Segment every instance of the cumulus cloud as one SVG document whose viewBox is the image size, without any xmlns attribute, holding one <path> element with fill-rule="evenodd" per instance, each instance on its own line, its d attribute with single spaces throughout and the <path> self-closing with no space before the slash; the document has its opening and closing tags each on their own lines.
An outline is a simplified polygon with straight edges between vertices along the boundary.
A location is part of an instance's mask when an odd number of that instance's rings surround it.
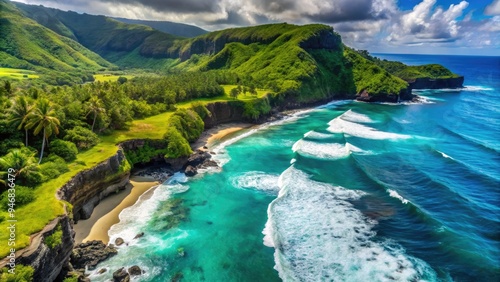
<svg viewBox="0 0 500 282">
<path fill-rule="evenodd" d="M 463 15 L 464 10 L 469 6 L 468 2 L 462 0 L 458 5 L 452 4 L 446 10 L 441 7 L 435 7 L 436 0 L 424 0 L 415 6 L 412 11 L 403 14 L 392 26 L 390 35 L 386 38 L 390 42 L 408 44 L 442 42 L 453 42 L 460 38 L 460 25 L 457 18 Z"/>
<path fill-rule="evenodd" d="M 500 0 L 493 0 L 493 2 L 485 8 L 485 14 L 488 15 L 500 15 Z"/>
<path fill-rule="evenodd" d="M 211 1 L 197 0 L 14 0 L 30 4 L 39 4 L 60 9 L 134 19 L 164 20 L 197 25 L 208 30 L 216 30 L 230 27 L 252 25 L 276 22 L 286 22 L 300 24 L 318 22 L 332 25 L 342 36 L 345 43 L 356 48 L 367 49 L 382 46 L 389 48 L 401 46 L 471 46 L 475 48 L 482 46 L 498 46 L 500 26 L 500 0 L 494 0 L 487 6 L 483 4 L 484 14 L 492 16 L 478 19 L 473 16 L 474 7 L 468 8 L 469 2 L 461 0 L 454 0 L 452 5 L 442 8 L 437 0 L 413 0 L 417 4 L 410 10 L 402 11 L 398 6 L 398 0 L 228 0 L 215 0 Z"/>
<path fill-rule="evenodd" d="M 250 23 L 259 23 L 265 21 L 287 21 L 300 23 L 305 22 L 339 23 L 344 22 L 387 19 L 396 7 L 395 0 L 311 0 L 307 1 L 299 0 L 217 0 L 213 1 L 193 0 L 17 0 L 25 3 L 40 4 L 65 9 L 78 8 L 87 12 L 103 14 L 114 16 L 131 16 L 144 15 L 153 16 L 158 20 L 163 19 L 182 18 L 206 27 L 212 25 L 216 25 L 221 23 L 238 25 Z"/>
</svg>

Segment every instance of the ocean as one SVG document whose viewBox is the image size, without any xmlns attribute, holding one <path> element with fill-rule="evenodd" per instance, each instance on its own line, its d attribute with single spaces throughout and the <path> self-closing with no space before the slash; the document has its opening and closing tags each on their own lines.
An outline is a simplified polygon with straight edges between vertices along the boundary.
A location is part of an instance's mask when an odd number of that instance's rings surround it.
<svg viewBox="0 0 500 282">
<path fill-rule="evenodd" d="M 119 254 L 100 264 L 90 277 L 94 281 L 108 281 L 116 269 L 137 265 L 146 272 L 142 275 L 133 277 L 133 281 L 500 281 L 500 57 L 487 57 L 374 54 L 379 57 L 411 64 L 438 63 L 465 77 L 465 89 L 421 90 L 413 92 L 425 98 L 423 103 L 371 104 L 353 101 L 337 101 L 317 108 L 299 112 L 283 120 L 239 132 L 214 148 L 215 158 L 223 167 L 218 170 L 208 170 L 190 179 L 179 173 L 161 185 L 150 196 L 143 195 L 137 203 L 120 214 L 121 221 L 109 230 L 111 241 L 120 236 L 128 243 L 119 247 Z M 141 238 L 133 239 L 140 231 L 146 234 Z M 104 274 L 96 274 L 102 268 L 108 269 Z"/>
</svg>

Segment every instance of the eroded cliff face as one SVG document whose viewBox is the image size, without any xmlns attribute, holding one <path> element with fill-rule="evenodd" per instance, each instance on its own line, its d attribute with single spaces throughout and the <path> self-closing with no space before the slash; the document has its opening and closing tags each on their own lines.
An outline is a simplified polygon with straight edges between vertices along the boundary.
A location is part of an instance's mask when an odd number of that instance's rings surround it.
<svg viewBox="0 0 500 282">
<path fill-rule="evenodd" d="M 211 115 L 205 117 L 204 121 L 206 129 L 222 123 L 239 122 L 245 120 L 243 116 L 243 106 L 241 102 L 236 101 L 232 102 L 231 100 L 227 102 L 219 102 L 213 103 L 206 105 L 207 109 L 210 111 Z"/>
<path fill-rule="evenodd" d="M 409 81 L 410 87 L 413 89 L 432 89 L 461 88 L 463 87 L 464 79 L 463 75 L 459 77 L 453 78 L 432 79 L 428 78 L 417 78 L 417 79 L 413 81 Z"/>
<path fill-rule="evenodd" d="M 95 206 L 104 198 L 111 193 L 123 188 L 128 184 L 130 171 L 124 168 L 127 166 L 125 155 L 121 147 L 116 154 L 105 161 L 99 164 L 91 169 L 80 172 L 62 187 L 58 190 L 57 195 L 59 199 L 67 201 L 73 205 L 73 218 L 76 223 L 80 219 L 86 219 L 90 217 Z"/>
<path fill-rule="evenodd" d="M 364 91 L 355 96 L 357 101 L 370 102 L 381 102 L 398 103 L 398 102 L 411 100 L 416 96 L 414 95 L 413 95 L 410 87 L 406 87 L 408 88 L 401 90 L 399 94 L 386 94 L 372 95 L 368 92 Z"/>
<path fill-rule="evenodd" d="M 31 235 L 31 245 L 16 252 L 16 263 L 22 265 L 30 265 L 34 270 L 33 281 L 40 282 L 51 282 L 55 280 L 68 261 L 72 253 L 74 243 L 73 236 L 74 231 L 71 226 L 71 219 L 66 215 L 55 219 L 45 226 L 43 230 Z M 59 237 L 61 242 L 50 247 L 45 243 L 47 237 L 55 233 L 59 228 L 63 234 Z M 6 266 L 7 260 L 5 257 L 0 263 L 0 268 Z"/>
<path fill-rule="evenodd" d="M 317 34 L 310 37 L 306 40 L 300 43 L 300 47 L 304 49 L 321 49 L 336 50 L 338 51 L 342 49 L 342 42 L 341 37 L 337 34 L 332 31 L 334 30 L 322 30 Z"/>
<path fill-rule="evenodd" d="M 273 36 L 263 38 L 259 38 L 255 36 L 240 37 L 231 35 L 226 33 L 223 33 L 214 37 L 200 37 L 193 40 L 187 48 L 173 49 L 168 53 L 168 57 L 174 58 L 177 56 L 183 61 L 188 60 L 193 54 L 207 54 L 214 55 L 223 50 L 226 44 L 234 42 L 243 43 L 241 44 L 248 45 L 254 43 L 267 44 L 271 43 L 283 35 L 282 33 L 277 33 Z M 317 34 L 314 34 L 300 43 L 300 47 L 304 49 L 323 49 L 340 50 L 342 45 L 341 37 L 337 34 L 333 32 L 333 29 L 320 30 Z"/>
</svg>

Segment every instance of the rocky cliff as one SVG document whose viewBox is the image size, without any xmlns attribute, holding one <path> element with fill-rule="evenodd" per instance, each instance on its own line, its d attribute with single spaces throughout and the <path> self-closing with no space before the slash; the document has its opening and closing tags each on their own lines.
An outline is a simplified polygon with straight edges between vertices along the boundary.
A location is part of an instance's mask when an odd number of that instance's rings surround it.
<svg viewBox="0 0 500 282">
<path fill-rule="evenodd" d="M 243 113 L 243 106 L 241 102 L 235 101 L 231 101 L 227 102 L 218 102 L 209 104 L 205 107 L 209 110 L 211 114 L 205 117 L 204 121 L 206 129 L 222 123 L 239 122 L 244 120 Z"/>
<path fill-rule="evenodd" d="M 58 190 L 57 195 L 61 200 L 65 200 L 73 205 L 73 218 L 75 222 L 81 219 L 86 219 L 90 217 L 95 206 L 105 197 L 111 193 L 115 192 L 120 189 L 124 188 L 129 181 L 130 168 L 124 154 L 123 150 L 120 148 L 115 155 L 91 169 L 80 172 L 62 187 Z"/>
<path fill-rule="evenodd" d="M 71 225 L 71 219 L 67 216 L 63 216 L 55 219 L 45 226 L 41 231 L 31 235 L 31 245 L 16 252 L 16 263 L 19 265 L 30 265 L 34 270 L 33 281 L 40 282 L 51 282 L 55 280 L 68 261 L 72 253 L 74 241 L 73 238 L 73 231 Z M 62 233 L 54 235 L 57 239 L 57 243 L 51 246 L 47 245 L 46 238 L 58 231 Z M 6 267 L 7 259 L 3 259 L 0 263 L 0 268 Z"/>
<path fill-rule="evenodd" d="M 435 89 L 458 88 L 463 88 L 464 78 L 463 76 L 458 76 L 460 77 L 431 79 L 432 78 L 418 78 L 412 81 L 408 81 L 412 89 Z"/>
<path fill-rule="evenodd" d="M 411 100 L 416 96 L 412 94 L 411 87 L 408 87 L 408 88 L 401 90 L 399 94 L 387 94 L 371 95 L 368 92 L 364 91 L 355 96 L 357 101 L 370 102 L 382 102 L 397 103 L 401 101 L 406 101 Z"/>
</svg>

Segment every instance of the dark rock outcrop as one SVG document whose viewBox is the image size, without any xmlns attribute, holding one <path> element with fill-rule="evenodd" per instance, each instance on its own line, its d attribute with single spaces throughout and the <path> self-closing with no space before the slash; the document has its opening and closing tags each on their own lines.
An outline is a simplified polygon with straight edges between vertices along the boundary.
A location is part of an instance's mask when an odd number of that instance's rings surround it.
<svg viewBox="0 0 500 282">
<path fill-rule="evenodd" d="M 62 216 L 53 220 L 45 226 L 43 230 L 37 233 L 31 235 L 31 245 L 16 252 L 16 264 L 29 265 L 34 269 L 33 281 L 48 282 L 54 281 L 58 276 L 62 269 L 66 264 L 71 254 L 74 242 L 73 239 L 73 231 L 68 216 Z M 57 229 L 59 225 L 62 232 L 60 244 L 56 245 L 51 248 L 44 243 L 45 237 L 52 235 Z M 0 268 L 4 267 L 9 260 L 5 257 L 0 263 Z"/>
<path fill-rule="evenodd" d="M 384 102 L 397 103 L 401 101 L 413 100 L 412 99 L 416 96 L 412 94 L 411 93 L 411 88 L 408 87 L 400 92 L 399 94 L 386 94 L 372 95 L 366 91 L 363 91 L 355 96 L 357 101 L 370 102 Z"/>
<path fill-rule="evenodd" d="M 196 167 L 194 167 L 190 165 L 188 165 L 185 170 L 185 172 L 186 176 L 190 176 L 188 177 L 195 176 L 197 174 L 197 170 Z"/>
<path fill-rule="evenodd" d="M 119 237 L 115 240 L 115 244 L 118 246 L 121 246 L 124 242 L 125 241 L 121 238 Z"/>
<path fill-rule="evenodd" d="M 206 106 L 209 111 L 210 111 L 211 115 L 205 117 L 204 121 L 205 125 L 205 129 L 207 129 L 223 123 L 238 122 L 244 121 L 243 112 L 243 104 L 238 101 L 230 101 L 226 102 L 219 102 L 211 103 Z"/>
<path fill-rule="evenodd" d="M 333 32 L 333 30 L 322 30 L 314 36 L 309 37 L 307 40 L 301 42 L 300 47 L 304 49 L 320 49 L 337 50 L 341 50 L 342 44 L 341 37 Z"/>
<path fill-rule="evenodd" d="M 188 157 L 180 157 L 178 158 L 165 158 L 164 161 L 169 167 L 170 169 L 174 171 L 178 171 L 182 170 L 185 166 L 187 162 Z"/>
<path fill-rule="evenodd" d="M 198 150 L 191 154 L 187 160 L 187 165 L 191 166 L 196 167 L 202 164 L 207 160 L 211 158 L 211 157 L 210 153 L 200 150 Z"/>
<path fill-rule="evenodd" d="M 137 239 L 143 237 L 144 236 L 144 232 L 142 232 L 138 234 L 132 239 Z"/>
<path fill-rule="evenodd" d="M 137 276 L 142 274 L 142 271 L 140 267 L 136 265 L 133 266 L 128 269 L 128 273 L 132 276 Z"/>
<path fill-rule="evenodd" d="M 463 86 L 464 80 L 464 76 L 459 76 L 461 77 L 451 78 L 442 78 L 438 79 L 422 78 L 416 78 L 418 79 L 412 81 L 408 81 L 412 89 L 433 89 L 462 88 Z"/>
<path fill-rule="evenodd" d="M 113 282 L 126 282 L 130 281 L 130 276 L 127 272 L 124 267 L 123 267 L 113 272 Z"/>
<path fill-rule="evenodd" d="M 73 218 L 75 222 L 81 219 L 85 219 L 89 218 L 95 206 L 104 198 L 111 193 L 124 188 L 129 182 L 129 171 L 119 171 L 126 160 L 123 150 L 119 149 L 117 153 L 105 161 L 100 163 L 91 169 L 80 172 L 62 187 L 58 190 L 57 195 L 60 199 L 70 202 L 73 206 Z"/>
<path fill-rule="evenodd" d="M 94 269 L 97 264 L 102 261 L 108 258 L 117 254 L 117 250 L 113 246 L 109 246 L 105 245 L 102 241 L 90 241 L 77 245 L 73 250 L 71 257 L 71 263 L 75 269 L 79 271 L 84 270 L 87 266 L 89 270 L 90 269 Z"/>
</svg>

